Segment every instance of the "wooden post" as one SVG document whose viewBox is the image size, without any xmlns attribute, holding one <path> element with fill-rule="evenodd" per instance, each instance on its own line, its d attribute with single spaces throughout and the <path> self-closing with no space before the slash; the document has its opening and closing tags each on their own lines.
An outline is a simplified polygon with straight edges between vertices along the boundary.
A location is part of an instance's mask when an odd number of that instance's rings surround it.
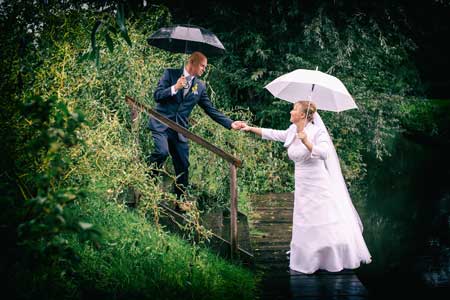
<svg viewBox="0 0 450 300">
<path fill-rule="evenodd" d="M 230 198 L 231 196 L 230 203 L 230 231 L 231 253 L 231 258 L 233 259 L 237 257 L 238 251 L 237 252 L 238 246 L 238 238 L 237 215 L 237 209 L 238 211 L 237 204 L 237 169 L 234 164 L 230 163 Z"/>
</svg>

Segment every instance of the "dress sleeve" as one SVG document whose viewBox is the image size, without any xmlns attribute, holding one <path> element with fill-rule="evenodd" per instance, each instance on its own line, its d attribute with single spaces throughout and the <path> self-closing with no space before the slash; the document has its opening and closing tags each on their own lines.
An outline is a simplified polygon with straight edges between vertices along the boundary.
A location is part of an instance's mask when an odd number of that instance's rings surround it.
<svg viewBox="0 0 450 300">
<path fill-rule="evenodd" d="M 268 140 L 283 142 L 285 142 L 287 137 L 288 130 L 278 130 L 263 128 L 261 128 L 262 138 Z"/>
<path fill-rule="evenodd" d="M 328 157 L 330 149 L 330 142 L 327 136 L 323 130 L 319 130 L 314 137 L 312 143 L 313 145 L 311 153 L 311 158 L 318 158 L 324 160 L 326 160 Z"/>
</svg>

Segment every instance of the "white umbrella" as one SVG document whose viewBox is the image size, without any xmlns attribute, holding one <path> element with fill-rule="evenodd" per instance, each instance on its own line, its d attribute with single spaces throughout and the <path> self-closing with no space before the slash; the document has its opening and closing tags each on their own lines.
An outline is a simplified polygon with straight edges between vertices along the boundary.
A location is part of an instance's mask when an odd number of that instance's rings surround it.
<svg viewBox="0 0 450 300">
<path fill-rule="evenodd" d="M 335 77 L 317 70 L 298 69 L 289 73 L 283 75 L 277 78 L 264 87 L 276 97 L 294 103 L 300 100 L 308 100 L 313 101 L 318 109 L 338 112 L 350 109 L 357 108 L 356 104 L 344 85 L 339 79 Z"/>
</svg>

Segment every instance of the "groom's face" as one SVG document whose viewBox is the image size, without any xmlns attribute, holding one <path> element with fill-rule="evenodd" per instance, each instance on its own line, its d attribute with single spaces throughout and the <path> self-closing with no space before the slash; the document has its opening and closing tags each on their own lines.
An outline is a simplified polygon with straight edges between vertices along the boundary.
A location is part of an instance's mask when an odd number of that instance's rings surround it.
<svg viewBox="0 0 450 300">
<path fill-rule="evenodd" d="M 192 64 L 192 70 L 194 74 L 194 76 L 196 76 L 201 77 L 204 72 L 206 68 L 207 64 L 207 60 L 205 57 L 204 59 L 200 59 Z"/>
</svg>

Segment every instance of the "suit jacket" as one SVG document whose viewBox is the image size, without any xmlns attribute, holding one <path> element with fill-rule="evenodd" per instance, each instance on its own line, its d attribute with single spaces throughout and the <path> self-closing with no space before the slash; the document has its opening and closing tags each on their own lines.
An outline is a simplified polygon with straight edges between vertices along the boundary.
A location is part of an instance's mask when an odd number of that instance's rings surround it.
<svg viewBox="0 0 450 300">
<path fill-rule="evenodd" d="M 175 84 L 180 76 L 183 74 L 183 69 L 165 69 L 163 74 L 154 93 L 154 98 L 156 102 L 156 106 L 155 110 L 170 119 L 174 121 L 185 128 L 189 128 L 188 119 L 195 105 L 199 104 L 206 114 L 212 118 L 212 119 L 226 128 L 230 129 L 233 121 L 215 108 L 209 98 L 206 92 L 206 87 L 204 83 L 196 77 L 193 79 L 188 93 L 183 98 L 183 90 L 178 90 L 175 95 L 171 96 L 171 86 Z M 153 131 L 164 132 L 168 127 L 151 116 L 149 122 L 149 128 Z M 179 139 L 184 142 L 188 141 L 183 135 L 179 134 Z"/>
</svg>

